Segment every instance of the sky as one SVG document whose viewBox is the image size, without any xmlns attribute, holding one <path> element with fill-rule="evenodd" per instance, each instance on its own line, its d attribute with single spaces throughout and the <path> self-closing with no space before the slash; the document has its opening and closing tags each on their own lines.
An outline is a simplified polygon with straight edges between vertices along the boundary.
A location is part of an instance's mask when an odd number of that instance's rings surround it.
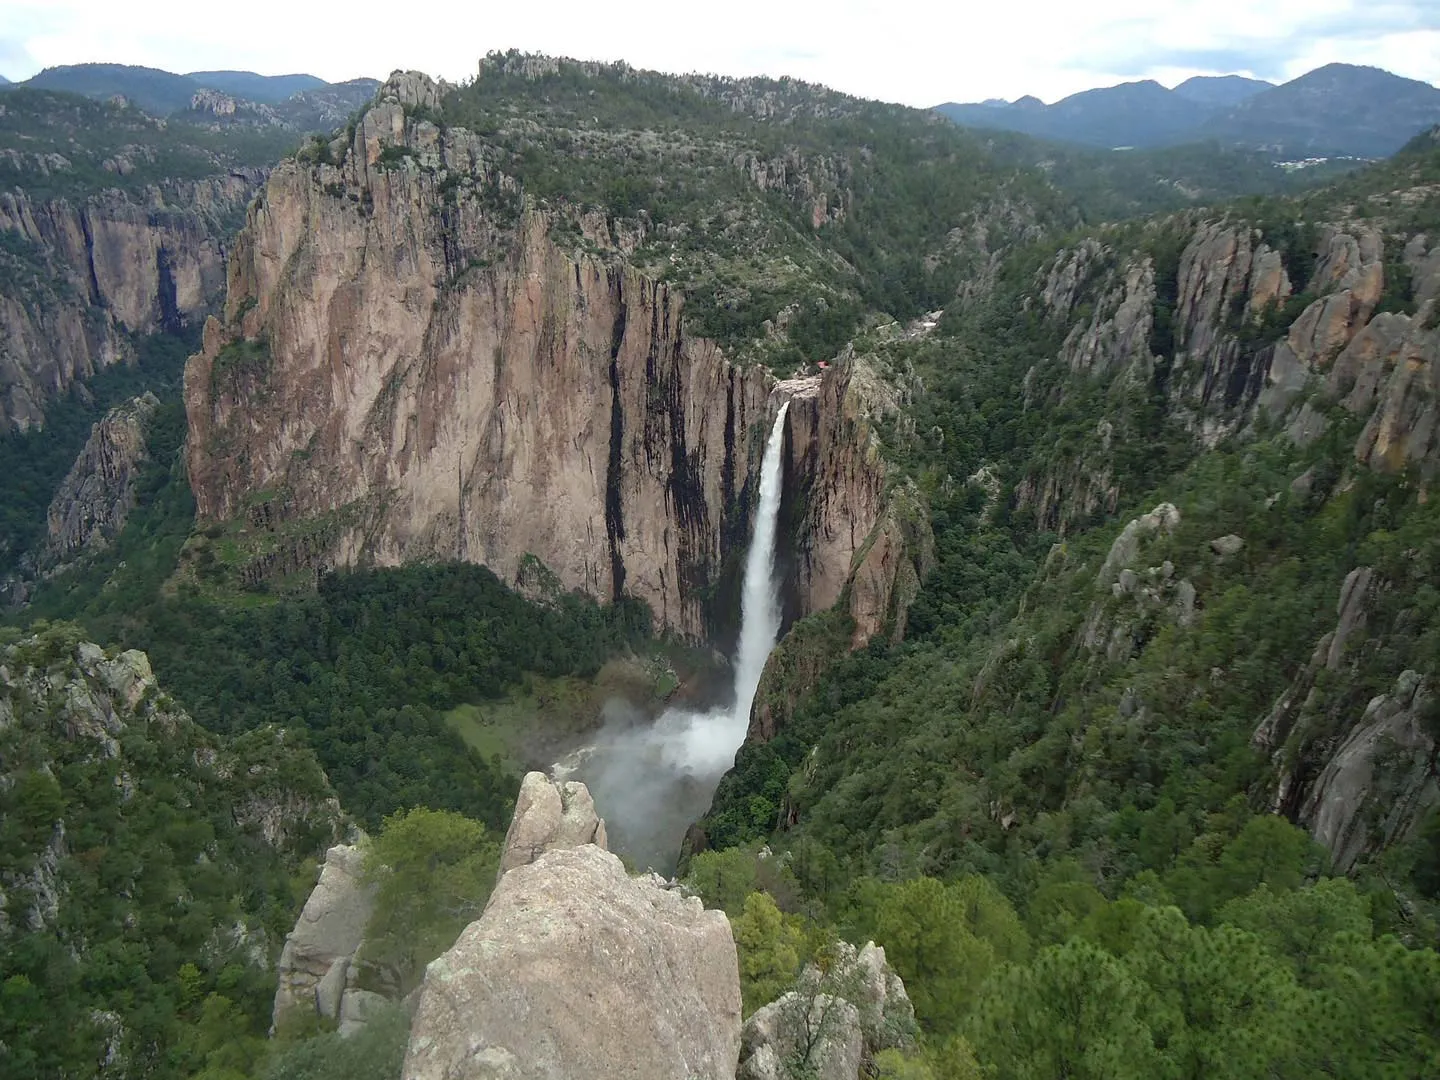
<svg viewBox="0 0 1440 1080">
<path fill-rule="evenodd" d="M 415 68 L 455 82 L 470 77 L 485 52 L 513 48 L 586 59 L 627 61 L 637 67 L 673 72 L 789 75 L 866 97 L 920 106 L 1033 94 L 1049 102 L 1083 89 L 1146 77 L 1171 85 L 1191 75 L 1236 73 L 1281 82 L 1329 62 L 1370 64 L 1434 84 L 1440 82 L 1440 0 L 1084 0 L 997 3 L 845 0 L 729 0 L 701 5 L 659 0 L 427 3 L 309 0 L 252 0 L 224 9 L 181 0 L 0 0 L 0 73 L 16 82 L 47 66 L 95 61 L 140 64 L 178 72 L 226 68 L 273 74 L 308 72 L 334 82 L 363 75 L 382 78 L 395 68 Z"/>
</svg>

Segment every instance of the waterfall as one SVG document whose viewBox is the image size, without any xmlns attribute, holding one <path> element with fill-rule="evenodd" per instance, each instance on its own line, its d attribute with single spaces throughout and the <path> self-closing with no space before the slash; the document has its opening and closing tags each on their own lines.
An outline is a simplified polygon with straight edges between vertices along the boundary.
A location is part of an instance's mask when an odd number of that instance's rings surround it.
<svg viewBox="0 0 1440 1080">
<path fill-rule="evenodd" d="M 781 406 L 767 439 L 761 470 L 760 498 L 754 534 L 747 556 L 742 595 L 742 622 L 735 664 L 735 702 L 733 711 L 739 727 L 734 749 L 738 749 L 748 725 L 749 714 L 765 663 L 776 642 L 781 622 L 781 614 L 774 575 L 775 536 L 783 481 L 781 455 L 785 420 L 789 404 L 788 400 Z"/>
<path fill-rule="evenodd" d="M 761 464 L 759 502 L 742 584 L 741 627 L 733 667 L 733 700 L 704 711 L 670 707 L 652 724 L 645 724 L 637 709 L 617 699 L 606 705 L 606 726 L 597 741 L 556 766 L 557 773 L 573 774 L 589 786 L 606 821 L 612 847 L 628 856 L 635 865 L 671 869 L 686 827 L 705 813 L 720 778 L 731 766 L 748 728 L 750 712 L 764 666 L 780 630 L 781 612 L 774 570 L 777 526 L 783 483 L 782 451 L 788 402 L 782 403 L 768 435 Z"/>
</svg>

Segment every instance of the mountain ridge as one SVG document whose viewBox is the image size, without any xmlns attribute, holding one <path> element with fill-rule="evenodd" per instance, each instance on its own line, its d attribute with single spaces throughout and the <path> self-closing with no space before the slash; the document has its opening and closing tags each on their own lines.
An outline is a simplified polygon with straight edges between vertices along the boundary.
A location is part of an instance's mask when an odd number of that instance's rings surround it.
<svg viewBox="0 0 1440 1080">
<path fill-rule="evenodd" d="M 249 71 L 231 70 L 199 71 L 183 74 L 146 66 L 105 63 L 83 63 L 48 67 L 26 80 L 0 84 L 13 88 L 26 87 L 75 93 L 94 99 L 105 100 L 118 95 L 148 112 L 161 116 L 188 109 L 196 93 L 207 90 L 216 91 L 263 105 L 274 105 L 292 99 L 298 94 L 348 86 L 360 80 L 331 83 L 309 74 L 299 73 L 268 76 Z M 371 93 L 379 81 L 367 80 Z"/>
<path fill-rule="evenodd" d="M 1094 146 L 1155 148 L 1213 139 L 1227 145 L 1266 149 L 1280 156 L 1301 157 L 1329 156 L 1384 157 L 1398 151 L 1412 135 L 1440 121 L 1440 88 L 1377 68 L 1339 63 L 1326 65 L 1277 86 L 1236 76 L 1196 77 L 1168 89 L 1149 79 L 1078 92 L 1047 106 L 1028 96 L 1008 105 L 947 102 L 934 110 L 962 126 L 1009 130 L 1053 140 Z"/>
<path fill-rule="evenodd" d="M 1194 76 L 1172 87 L 1172 92 L 1201 103 L 1233 105 L 1276 85 L 1266 80 L 1253 79 L 1238 75 Z"/>
</svg>

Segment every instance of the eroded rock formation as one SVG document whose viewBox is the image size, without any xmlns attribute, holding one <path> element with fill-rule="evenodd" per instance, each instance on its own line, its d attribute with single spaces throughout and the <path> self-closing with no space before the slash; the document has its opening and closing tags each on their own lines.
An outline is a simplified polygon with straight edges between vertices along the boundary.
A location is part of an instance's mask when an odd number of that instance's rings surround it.
<svg viewBox="0 0 1440 1080">
<path fill-rule="evenodd" d="M 585 784 L 572 781 L 556 781 L 540 772 L 530 772 L 524 777 L 502 851 L 497 879 L 513 868 L 533 862 L 546 851 L 592 844 L 608 850 L 605 822 L 597 814 L 593 800 Z"/>
<path fill-rule="evenodd" d="M 146 654 L 137 650 L 111 651 L 78 639 L 72 629 L 60 626 L 0 647 L 0 733 L 7 755 L 0 759 L 0 785 L 11 788 L 21 776 L 59 773 L 63 761 L 110 762 L 116 798 L 123 803 L 136 796 L 136 784 L 150 781 L 148 761 L 131 757 L 125 740 L 133 735 L 137 746 L 158 738 L 183 759 L 183 767 L 165 781 L 207 794 L 225 791 L 234 823 L 261 843 L 287 855 L 301 853 L 300 838 L 335 836 L 341 822 L 341 812 L 315 759 L 285 742 L 285 733 L 269 729 L 226 744 L 201 728 L 158 687 Z M 0 938 L 11 931 L 13 912 L 29 932 L 52 927 L 66 901 L 61 880 L 64 860 L 71 856 L 63 802 L 41 848 L 0 871 Z M 133 903 L 133 882 L 123 877 L 116 884 L 127 906 Z M 233 931 L 241 940 L 262 930 L 239 926 Z M 137 863 L 133 875 L 144 872 Z"/>
<path fill-rule="evenodd" d="M 1151 511 L 1127 523 L 1111 547 L 1096 580 L 1102 595 L 1091 605 L 1081 635 L 1081 644 L 1091 655 L 1104 655 L 1112 664 L 1127 660 L 1145 644 L 1145 629 L 1159 613 L 1185 627 L 1195 620 L 1196 591 L 1192 583 L 1178 573 L 1174 564 L 1166 558 L 1146 567 L 1143 557 L 1152 542 L 1170 537 L 1179 525 L 1182 516 L 1174 505 L 1162 502 Z"/>
<path fill-rule="evenodd" d="M 824 1080 L 858 1080 L 868 1074 L 876 1054 L 885 1049 L 910 1047 L 917 1029 L 912 1007 L 900 977 L 890 968 L 883 949 L 868 941 L 860 950 L 840 941 L 825 970 L 809 964 L 798 981 L 798 988 L 757 1010 L 744 1024 L 738 1080 L 785 1080 L 798 1074 Z"/>
<path fill-rule="evenodd" d="M 1343 688 L 1364 686 L 1359 668 L 1378 595 L 1389 587 L 1370 567 L 1358 567 L 1347 574 L 1338 594 L 1335 628 L 1320 637 L 1309 660 L 1257 728 L 1252 744 L 1271 754 L 1275 769 L 1272 809 L 1295 817 L 1330 851 L 1337 872 L 1347 872 L 1361 859 L 1405 837 L 1440 797 L 1434 734 L 1426 721 L 1433 693 L 1425 678 L 1412 670 L 1401 671 L 1388 691 L 1358 701 Z"/>
<path fill-rule="evenodd" d="M 1424 720 L 1433 709 L 1432 694 L 1423 675 L 1408 669 L 1399 675 L 1392 690 L 1371 700 L 1311 788 L 1300 813 L 1300 820 L 1331 853 L 1337 871 L 1349 871 L 1358 859 L 1404 838 L 1440 798 L 1440 785 L 1435 772 L 1436 743 Z"/>
</svg>

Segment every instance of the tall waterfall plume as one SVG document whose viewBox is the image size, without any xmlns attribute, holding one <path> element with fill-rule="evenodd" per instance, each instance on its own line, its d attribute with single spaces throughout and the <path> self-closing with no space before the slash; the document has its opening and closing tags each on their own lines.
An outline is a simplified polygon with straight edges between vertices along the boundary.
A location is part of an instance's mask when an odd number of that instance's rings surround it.
<svg viewBox="0 0 1440 1080">
<path fill-rule="evenodd" d="M 732 756 L 743 739 L 753 701 L 765 663 L 776 642 L 781 624 L 781 614 L 774 572 L 776 532 L 783 480 L 781 457 L 785 421 L 789 404 L 788 400 L 781 405 L 768 437 L 762 463 L 759 504 L 754 535 L 747 556 L 742 595 L 742 622 L 735 664 L 735 717 L 740 725 L 735 743 L 729 752 Z"/>
<path fill-rule="evenodd" d="M 750 711 L 767 658 L 776 643 L 782 620 L 775 569 L 776 534 L 783 484 L 782 448 L 789 401 L 782 403 L 769 432 L 762 461 L 758 509 L 743 578 L 741 631 L 733 664 L 733 697 L 730 703 L 702 711 L 671 707 L 651 724 L 637 722 L 636 709 L 616 700 L 606 706 L 607 724 L 595 744 L 573 755 L 572 764 L 559 766 L 587 783 L 606 822 L 612 848 L 626 854 L 635 865 L 667 870 L 672 867 L 686 827 L 704 813 L 721 777 L 730 767 L 748 729 Z"/>
</svg>

